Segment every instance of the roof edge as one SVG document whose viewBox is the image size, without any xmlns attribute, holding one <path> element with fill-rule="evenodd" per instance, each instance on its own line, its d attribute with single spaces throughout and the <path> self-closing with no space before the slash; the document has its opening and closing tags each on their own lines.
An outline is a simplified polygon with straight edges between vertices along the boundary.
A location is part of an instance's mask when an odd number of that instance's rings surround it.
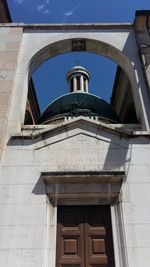
<svg viewBox="0 0 150 267">
<path fill-rule="evenodd" d="M 67 29 L 74 30 L 78 29 L 85 30 L 91 29 L 95 30 L 99 30 L 121 29 L 131 29 L 133 28 L 133 24 L 131 23 L 72 23 L 60 24 L 62 23 L 54 24 L 34 24 L 16 23 L 0 23 L 0 27 L 20 27 L 24 29 L 25 30 L 44 30 L 42 29 L 49 30 L 69 30 Z"/>
</svg>

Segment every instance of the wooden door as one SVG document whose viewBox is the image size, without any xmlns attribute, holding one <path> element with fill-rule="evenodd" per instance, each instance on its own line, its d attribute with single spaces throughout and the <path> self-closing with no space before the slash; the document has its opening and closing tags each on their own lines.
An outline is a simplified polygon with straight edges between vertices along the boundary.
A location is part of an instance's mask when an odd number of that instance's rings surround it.
<svg viewBox="0 0 150 267">
<path fill-rule="evenodd" d="M 111 223 L 110 210 L 109 206 L 59 206 L 58 209 L 57 239 L 57 252 L 56 267 L 114 267 L 114 260 L 112 238 Z"/>
</svg>

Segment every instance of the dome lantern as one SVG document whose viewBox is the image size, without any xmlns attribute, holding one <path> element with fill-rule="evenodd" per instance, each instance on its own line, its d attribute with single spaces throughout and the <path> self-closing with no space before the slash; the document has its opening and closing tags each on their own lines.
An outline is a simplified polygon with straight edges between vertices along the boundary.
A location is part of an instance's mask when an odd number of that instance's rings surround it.
<svg viewBox="0 0 150 267">
<path fill-rule="evenodd" d="M 88 83 L 90 75 L 89 75 L 88 71 L 84 68 L 80 66 L 76 66 L 74 67 L 68 72 L 66 77 L 69 84 L 69 91 L 72 92 L 83 92 L 88 93 Z"/>
</svg>

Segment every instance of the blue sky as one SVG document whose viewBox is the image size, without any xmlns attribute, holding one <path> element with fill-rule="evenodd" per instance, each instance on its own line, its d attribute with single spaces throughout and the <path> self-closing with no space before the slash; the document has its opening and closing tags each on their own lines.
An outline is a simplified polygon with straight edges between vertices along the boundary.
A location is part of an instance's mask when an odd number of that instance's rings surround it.
<svg viewBox="0 0 150 267">
<path fill-rule="evenodd" d="M 143 10 L 150 9 L 150 0 L 79 0 L 7 0 L 13 22 L 36 23 L 72 23 L 77 22 L 86 23 L 91 22 L 96 23 L 129 22 L 133 22 L 136 10 Z M 78 63 L 86 68 L 91 73 L 90 88 L 90 92 L 100 96 L 109 102 L 111 94 L 116 68 L 116 64 L 105 58 L 94 54 L 73 52 L 61 55 L 53 58 L 44 63 L 34 74 L 33 77 L 41 109 L 42 111 L 48 103 L 57 97 L 68 92 L 68 87 L 65 79 L 66 73 L 70 68 Z"/>
</svg>

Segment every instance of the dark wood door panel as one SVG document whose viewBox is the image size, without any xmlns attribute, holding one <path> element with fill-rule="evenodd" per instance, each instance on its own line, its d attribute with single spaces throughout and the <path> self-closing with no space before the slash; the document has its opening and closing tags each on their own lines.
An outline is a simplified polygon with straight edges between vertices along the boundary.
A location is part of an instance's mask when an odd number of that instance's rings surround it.
<svg viewBox="0 0 150 267">
<path fill-rule="evenodd" d="M 57 263 L 56 267 L 114 267 L 114 263 L 113 248 L 112 240 L 111 225 L 110 210 L 108 206 L 64 206 L 62 207 L 58 207 L 58 216 L 57 239 Z"/>
<path fill-rule="evenodd" d="M 108 258 L 106 252 L 106 237 L 105 216 L 105 211 L 102 206 L 101 209 L 97 206 L 91 207 L 93 206 L 89 206 L 85 211 L 85 241 L 86 247 L 85 251 L 86 255 L 86 267 L 91 267 L 99 265 L 100 266 L 104 265 L 107 266 L 108 262 Z"/>
<path fill-rule="evenodd" d="M 82 211 L 77 207 L 63 206 L 65 207 L 58 207 L 58 214 L 57 235 L 57 252 L 58 250 L 57 257 L 57 267 L 84 267 L 84 259 L 83 250 L 84 242 L 82 238 L 83 234 L 83 224 Z"/>
<path fill-rule="evenodd" d="M 106 252 L 105 245 L 105 240 L 101 238 L 93 237 L 92 237 L 90 241 L 92 254 L 94 255 L 103 254 Z"/>
</svg>

